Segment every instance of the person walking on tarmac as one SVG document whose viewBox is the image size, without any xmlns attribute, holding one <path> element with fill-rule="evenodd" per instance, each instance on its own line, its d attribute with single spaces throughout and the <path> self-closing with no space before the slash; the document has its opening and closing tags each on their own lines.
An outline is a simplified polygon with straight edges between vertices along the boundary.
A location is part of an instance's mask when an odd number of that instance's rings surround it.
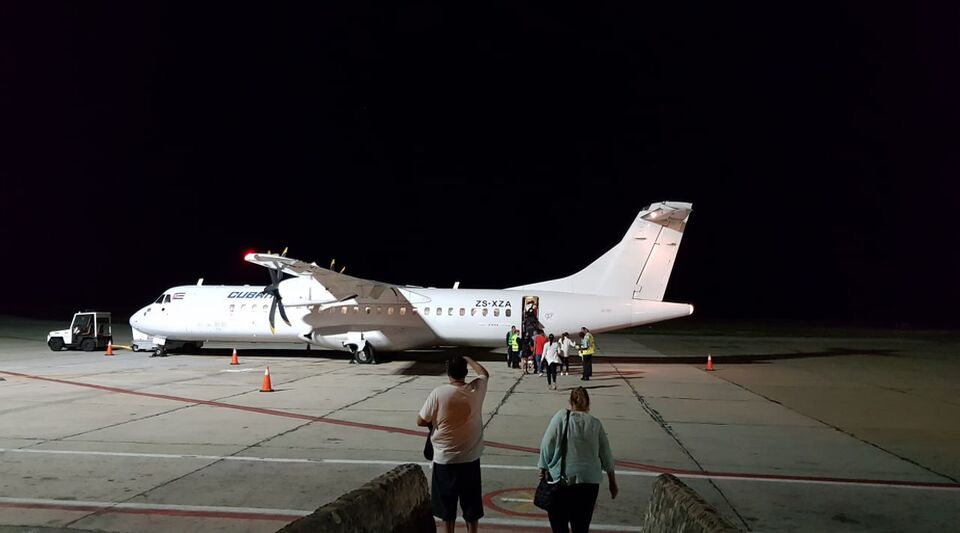
<svg viewBox="0 0 960 533">
<path fill-rule="evenodd" d="M 596 349 L 594 337 L 586 327 L 582 327 L 580 334 L 581 347 L 580 348 L 580 354 L 583 361 L 583 375 L 580 380 L 589 380 L 592 375 L 592 359 Z"/>
<path fill-rule="evenodd" d="M 557 390 L 557 369 L 561 362 L 560 355 L 560 345 L 555 339 L 554 335 L 550 334 L 547 342 L 544 347 L 543 358 L 543 366 L 547 369 L 546 373 L 547 377 L 548 389 Z"/>
<path fill-rule="evenodd" d="M 561 364 L 560 368 L 562 375 L 569 375 L 569 365 L 570 351 L 577 346 L 570 338 L 568 333 L 564 332 L 558 342 L 560 347 L 560 354 Z"/>
<path fill-rule="evenodd" d="M 478 520 L 484 516 L 480 459 L 484 448 L 483 433 L 483 403 L 488 388 L 489 372 L 470 357 L 454 355 L 447 360 L 448 383 L 438 386 L 428 396 L 417 417 L 416 424 L 421 427 L 434 427 L 430 438 L 434 452 L 432 468 L 431 499 L 433 515 L 444 522 L 445 530 L 449 533 L 455 532 L 458 500 L 469 533 L 478 532 Z M 467 383 L 468 366 L 479 376 Z"/>
<path fill-rule="evenodd" d="M 537 330 L 537 334 L 534 338 L 534 358 L 535 362 L 534 369 L 534 373 L 538 373 L 542 377 L 544 374 L 544 368 L 543 353 L 544 347 L 547 341 L 547 338 L 542 330 Z"/>
</svg>

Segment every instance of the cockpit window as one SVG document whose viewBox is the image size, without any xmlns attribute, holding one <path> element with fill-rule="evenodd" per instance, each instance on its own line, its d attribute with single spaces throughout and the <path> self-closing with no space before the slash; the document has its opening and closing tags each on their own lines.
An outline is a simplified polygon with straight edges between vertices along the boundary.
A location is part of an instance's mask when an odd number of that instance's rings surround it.
<svg viewBox="0 0 960 533">
<path fill-rule="evenodd" d="M 154 303 L 159 304 L 163 302 L 164 295 L 162 293 L 155 301 Z"/>
<path fill-rule="evenodd" d="M 163 303 L 170 303 L 171 301 L 171 297 L 168 293 L 167 295 L 165 295 L 163 299 Z"/>
</svg>

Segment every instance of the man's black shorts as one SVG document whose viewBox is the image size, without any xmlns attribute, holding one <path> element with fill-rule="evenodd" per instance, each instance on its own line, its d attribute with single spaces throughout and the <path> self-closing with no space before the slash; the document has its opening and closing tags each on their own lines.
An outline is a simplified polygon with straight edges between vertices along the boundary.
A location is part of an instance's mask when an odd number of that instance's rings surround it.
<svg viewBox="0 0 960 533">
<path fill-rule="evenodd" d="M 477 522 L 484 514 L 481 489 L 480 459 L 467 463 L 443 464 L 433 463 L 432 484 L 432 507 L 434 515 L 444 521 L 455 521 L 457 514 L 457 501 L 459 500 L 465 522 Z"/>
</svg>

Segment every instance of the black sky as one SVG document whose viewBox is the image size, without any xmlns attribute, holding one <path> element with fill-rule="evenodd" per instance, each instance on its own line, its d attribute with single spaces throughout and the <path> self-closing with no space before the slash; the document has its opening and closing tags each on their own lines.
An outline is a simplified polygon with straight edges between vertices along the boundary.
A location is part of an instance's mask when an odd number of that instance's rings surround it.
<svg viewBox="0 0 960 533">
<path fill-rule="evenodd" d="M 0 130 L 3 136 L 0 178 L 4 287 L 0 313 L 64 318 L 78 307 L 102 307 L 124 316 L 168 287 L 205 277 L 208 283 L 266 283 L 267 273 L 242 261 L 243 251 L 289 248 L 293 257 L 325 263 L 334 257 L 356 276 L 430 286 L 501 287 L 570 274 L 617 242 L 642 205 L 661 200 L 691 201 L 695 208 L 668 291 L 668 299 L 695 303 L 700 317 L 796 319 L 899 325 L 960 325 L 953 307 L 960 297 L 957 214 L 960 126 L 958 8 L 942 5 L 715 3 L 702 6 L 613 4 L 469 6 L 421 3 L 384 7 L 358 1 L 314 6 L 102 5 L 0 4 Z"/>
</svg>

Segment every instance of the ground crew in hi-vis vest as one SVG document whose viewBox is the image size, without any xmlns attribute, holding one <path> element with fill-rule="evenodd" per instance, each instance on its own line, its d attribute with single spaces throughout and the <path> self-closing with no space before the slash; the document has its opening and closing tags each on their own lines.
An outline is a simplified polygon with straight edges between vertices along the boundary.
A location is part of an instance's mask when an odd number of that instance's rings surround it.
<svg viewBox="0 0 960 533">
<path fill-rule="evenodd" d="M 507 344 L 508 357 L 507 359 L 508 367 L 515 368 L 519 368 L 519 333 L 514 325 L 508 333 L 506 338 Z"/>
<path fill-rule="evenodd" d="M 580 333 L 580 338 L 581 344 L 580 353 L 583 363 L 583 375 L 580 380 L 589 380 L 592 375 L 592 358 L 595 352 L 596 347 L 594 337 L 584 326 Z"/>
</svg>

